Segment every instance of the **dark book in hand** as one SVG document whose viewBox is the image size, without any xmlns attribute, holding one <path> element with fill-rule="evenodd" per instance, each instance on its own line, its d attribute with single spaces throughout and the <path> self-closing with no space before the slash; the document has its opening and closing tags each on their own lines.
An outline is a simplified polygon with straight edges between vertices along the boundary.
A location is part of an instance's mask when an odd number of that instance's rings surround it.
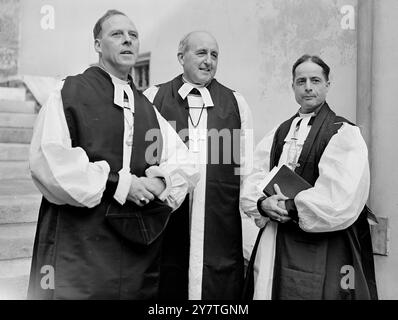
<svg viewBox="0 0 398 320">
<path fill-rule="evenodd" d="M 267 176 L 265 183 L 266 185 L 263 191 L 265 195 L 270 196 L 276 194 L 274 188 L 274 184 L 278 185 L 282 193 L 290 199 L 294 199 L 297 194 L 302 191 L 312 187 L 312 185 L 285 165 L 280 166 L 282 167 L 274 167 Z"/>
<path fill-rule="evenodd" d="M 307 181 L 290 169 L 285 165 L 282 165 L 280 168 L 275 166 L 269 173 L 266 178 L 263 182 L 264 187 L 263 192 L 266 196 L 271 196 L 276 194 L 274 188 L 274 184 L 278 185 L 282 193 L 290 199 L 294 199 L 297 194 L 302 191 L 308 189 L 312 187 Z M 367 216 L 368 221 L 370 225 L 378 224 L 377 218 L 369 207 L 366 204 L 363 210 Z"/>
</svg>

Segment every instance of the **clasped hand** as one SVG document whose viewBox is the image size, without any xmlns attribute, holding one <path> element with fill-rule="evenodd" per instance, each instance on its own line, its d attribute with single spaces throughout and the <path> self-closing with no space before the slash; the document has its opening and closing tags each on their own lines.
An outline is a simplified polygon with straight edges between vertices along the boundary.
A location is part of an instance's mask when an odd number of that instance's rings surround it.
<svg viewBox="0 0 398 320">
<path fill-rule="evenodd" d="M 275 183 L 274 188 L 276 194 L 271 196 L 267 198 L 261 202 L 261 208 L 271 220 L 276 221 L 281 223 L 285 223 L 291 220 L 286 209 L 285 202 L 288 198 L 282 193 L 278 185 Z"/>
<path fill-rule="evenodd" d="M 127 196 L 127 200 L 132 201 L 139 206 L 143 206 L 152 201 L 162 193 L 166 186 L 164 182 L 159 178 L 137 177 L 136 175 L 132 175 L 132 178 L 130 187 L 129 192 Z"/>
</svg>

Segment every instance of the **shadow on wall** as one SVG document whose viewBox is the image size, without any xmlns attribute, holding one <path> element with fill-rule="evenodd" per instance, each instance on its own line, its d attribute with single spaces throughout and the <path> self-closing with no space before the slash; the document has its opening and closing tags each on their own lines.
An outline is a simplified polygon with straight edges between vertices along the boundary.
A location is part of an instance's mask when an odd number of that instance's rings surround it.
<svg viewBox="0 0 398 320">
<path fill-rule="evenodd" d="M 353 8 L 357 1 L 303 0 L 294 1 L 284 0 L 263 1 L 257 0 L 257 9 L 259 21 L 259 42 L 262 46 L 261 50 L 262 54 L 266 58 L 261 61 L 260 68 L 264 76 L 262 80 L 265 85 L 263 95 L 271 87 L 280 91 L 286 91 L 286 75 L 291 73 L 292 64 L 300 56 L 305 53 L 320 55 L 326 61 L 334 65 L 344 66 L 356 64 L 357 46 L 357 35 L 355 30 L 350 29 L 349 25 L 342 27 L 344 15 L 339 10 L 349 2 L 353 4 L 349 7 Z M 274 80 L 270 82 L 268 77 L 271 73 Z"/>
</svg>

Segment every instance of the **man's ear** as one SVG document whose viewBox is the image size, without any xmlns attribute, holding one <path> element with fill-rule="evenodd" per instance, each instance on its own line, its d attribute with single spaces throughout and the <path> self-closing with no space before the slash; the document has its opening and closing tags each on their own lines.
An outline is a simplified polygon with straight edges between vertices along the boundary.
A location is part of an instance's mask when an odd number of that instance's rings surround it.
<svg viewBox="0 0 398 320">
<path fill-rule="evenodd" d="M 178 54 L 177 52 L 177 57 L 179 62 L 181 65 L 182 67 L 184 64 L 184 57 L 183 53 L 179 52 Z"/>
<path fill-rule="evenodd" d="M 95 39 L 94 44 L 94 48 L 97 53 L 101 53 L 102 51 L 101 47 L 101 43 L 99 39 Z"/>
<path fill-rule="evenodd" d="M 326 82 L 326 87 L 328 92 L 330 88 L 330 86 L 331 84 L 329 80 Z"/>
</svg>

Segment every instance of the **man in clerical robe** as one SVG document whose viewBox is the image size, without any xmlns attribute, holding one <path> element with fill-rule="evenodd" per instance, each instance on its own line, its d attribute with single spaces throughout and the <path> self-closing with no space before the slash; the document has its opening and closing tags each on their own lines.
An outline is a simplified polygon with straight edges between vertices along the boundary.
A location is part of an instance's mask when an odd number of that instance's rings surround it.
<svg viewBox="0 0 398 320">
<path fill-rule="evenodd" d="M 190 188 L 194 187 L 200 175 L 194 167 L 186 147 L 169 124 L 135 87 L 129 74 L 138 56 L 139 42 L 137 29 L 133 23 L 124 13 L 110 9 L 99 19 L 94 28 L 94 47 L 99 56 L 99 64 L 89 68 L 79 75 L 67 77 L 54 92 L 40 111 L 34 131 L 30 152 L 30 166 L 33 180 L 43 195 L 34 246 L 28 294 L 30 299 L 154 299 L 158 297 L 159 277 L 159 261 L 164 229 L 172 212 L 181 204 Z M 156 139 L 147 139 L 147 133 L 151 133 Z"/>
<path fill-rule="evenodd" d="M 154 104 L 162 115 L 172 124 L 183 141 L 187 144 L 201 174 L 201 178 L 196 188 L 173 215 L 166 230 L 161 269 L 160 297 L 166 299 L 240 299 L 244 275 L 244 260 L 242 250 L 242 218 L 239 207 L 240 187 L 246 173 L 250 170 L 252 141 L 252 122 L 250 109 L 242 95 L 220 84 L 214 77 L 216 73 L 219 54 L 218 43 L 209 32 L 195 31 L 184 36 L 179 45 L 177 56 L 184 72 L 165 84 L 148 88 L 144 93 Z M 253 223 L 250 219 L 244 222 Z"/>
<path fill-rule="evenodd" d="M 247 178 L 242 195 L 242 207 L 247 214 L 255 219 L 257 225 L 261 228 L 252 254 L 245 286 L 245 299 L 377 299 L 373 257 L 368 218 L 369 211 L 365 205 L 368 197 L 370 180 L 367 147 L 358 127 L 333 112 L 325 100 L 330 86 L 329 77 L 330 69 L 325 62 L 316 56 L 304 55 L 296 61 L 292 68 L 293 81 L 292 85 L 296 100 L 300 106 L 296 114 L 266 135 L 255 150 L 253 173 Z M 266 197 L 262 192 L 267 174 L 273 168 L 284 164 L 312 185 L 312 187 L 300 192 L 292 200 L 285 197 L 279 187 L 275 185 L 276 195 Z"/>
</svg>

